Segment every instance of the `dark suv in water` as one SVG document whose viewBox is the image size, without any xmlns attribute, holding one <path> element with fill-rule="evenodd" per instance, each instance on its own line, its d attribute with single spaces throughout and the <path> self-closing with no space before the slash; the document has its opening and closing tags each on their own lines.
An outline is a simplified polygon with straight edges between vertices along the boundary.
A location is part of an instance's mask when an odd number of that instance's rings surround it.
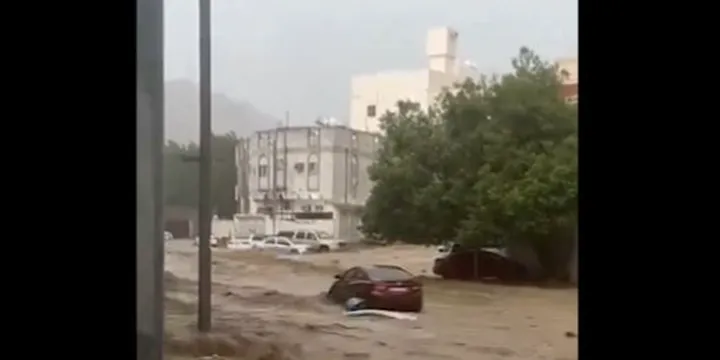
<svg viewBox="0 0 720 360">
<path fill-rule="evenodd" d="M 433 270 L 435 274 L 447 279 L 468 280 L 474 280 L 493 279 L 508 282 L 518 282 L 530 280 L 529 270 L 522 264 L 508 257 L 504 250 L 496 248 L 465 249 L 455 243 L 448 250 L 446 255 L 436 258 L 434 263 Z"/>
</svg>

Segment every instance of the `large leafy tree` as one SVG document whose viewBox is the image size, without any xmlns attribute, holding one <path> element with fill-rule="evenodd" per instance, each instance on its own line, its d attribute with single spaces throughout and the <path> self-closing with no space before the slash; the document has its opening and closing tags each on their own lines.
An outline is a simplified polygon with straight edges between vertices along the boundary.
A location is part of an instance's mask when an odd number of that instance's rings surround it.
<svg viewBox="0 0 720 360">
<path fill-rule="evenodd" d="M 199 174 L 199 166 L 196 160 L 199 153 L 199 147 L 196 143 L 184 144 L 179 144 L 173 141 L 168 141 L 165 146 L 164 153 L 164 173 L 165 205 L 172 206 L 184 206 L 196 208 L 198 204 Z M 221 217 L 230 217 L 236 212 L 235 189 L 237 181 L 237 171 L 235 165 L 235 147 L 238 140 L 233 132 L 222 135 L 214 135 L 212 141 L 212 187 L 211 191 L 212 205 L 215 213 Z"/>
<path fill-rule="evenodd" d="M 437 167 L 441 165 L 440 152 L 444 144 L 440 130 L 436 131 L 436 127 L 433 117 L 421 111 L 417 104 L 400 102 L 398 114 L 386 114 L 381 125 L 386 135 L 379 150 L 377 159 L 368 170 L 370 178 L 375 184 L 367 204 L 363 222 L 364 231 L 369 235 L 383 237 L 389 239 L 427 243 L 435 241 L 439 229 L 427 227 L 440 214 L 434 211 L 436 207 L 430 208 L 422 207 L 431 203 L 426 197 L 437 179 L 432 175 L 437 173 Z M 426 191 L 423 195 L 417 191 Z"/>
<path fill-rule="evenodd" d="M 427 114 L 411 104 L 401 104 L 398 112 L 386 114 L 382 120 L 385 133 L 377 160 L 370 170 L 371 179 L 377 183 L 366 205 L 364 223 L 367 232 L 383 237 L 425 244 L 454 240 L 468 246 L 499 245 L 503 246 L 522 245 L 533 249 L 548 276 L 563 276 L 570 253 L 577 215 L 577 109 L 560 98 L 560 88 L 555 67 L 541 59 L 527 48 L 523 48 L 513 62 L 514 72 L 498 77 L 460 84 L 439 99 L 439 105 Z"/>
</svg>

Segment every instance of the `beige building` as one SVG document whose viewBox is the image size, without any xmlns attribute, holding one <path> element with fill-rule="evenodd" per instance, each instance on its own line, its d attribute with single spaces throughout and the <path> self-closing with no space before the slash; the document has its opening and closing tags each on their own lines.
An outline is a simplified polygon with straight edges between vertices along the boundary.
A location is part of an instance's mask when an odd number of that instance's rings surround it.
<svg viewBox="0 0 720 360">
<path fill-rule="evenodd" d="M 372 163 L 378 144 L 378 136 L 367 132 L 353 130 L 343 126 L 303 126 L 299 127 L 283 127 L 257 132 L 245 142 L 243 153 L 247 167 L 239 166 L 239 187 L 244 189 L 247 207 L 239 212 L 254 214 L 268 214 L 272 212 L 284 219 L 295 219 L 307 222 L 314 220 L 332 220 L 332 229 L 326 230 L 342 238 L 355 238 L 361 210 L 370 193 L 371 187 L 367 169 Z"/>
<path fill-rule="evenodd" d="M 388 71 L 354 76 L 351 81 L 351 95 L 349 124 L 351 128 L 369 132 L 379 132 L 379 118 L 388 111 L 397 111 L 397 101 L 408 100 L 416 102 L 426 109 L 433 104 L 443 90 L 468 77 L 475 78 L 480 76 L 474 66 L 469 63 L 459 64 L 456 59 L 458 34 L 455 30 L 446 27 L 432 29 L 428 31 L 426 44 L 427 68 L 416 70 L 402 70 Z"/>
</svg>

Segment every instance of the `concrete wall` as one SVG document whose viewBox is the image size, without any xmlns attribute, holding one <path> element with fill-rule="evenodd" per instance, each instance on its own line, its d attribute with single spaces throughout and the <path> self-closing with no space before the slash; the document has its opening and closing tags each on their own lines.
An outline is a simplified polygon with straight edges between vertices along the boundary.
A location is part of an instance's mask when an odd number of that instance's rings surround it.
<svg viewBox="0 0 720 360">
<path fill-rule="evenodd" d="M 429 104 L 435 104 L 438 98 L 444 90 L 452 88 L 453 84 L 460 81 L 459 76 L 454 73 L 444 73 L 433 71 L 428 72 L 429 79 L 428 86 L 428 91 L 427 95 Z"/>
<path fill-rule="evenodd" d="M 464 81 L 467 77 L 478 78 L 477 70 L 465 65 L 458 65 L 456 58 L 458 33 L 453 29 L 445 27 L 431 29 L 428 31 L 426 44 L 427 68 L 418 70 L 384 71 L 372 74 L 359 75 L 352 77 L 351 82 L 350 119 L 349 123 L 351 128 L 370 132 L 380 132 L 379 119 L 388 111 L 397 112 L 397 101 L 411 101 L 419 103 L 424 110 L 432 105 L 445 88 L 451 87 L 454 83 Z M 371 114 L 367 111 L 369 106 L 375 106 L 375 115 Z"/>
<path fill-rule="evenodd" d="M 397 112 L 397 102 L 409 100 L 420 103 L 423 107 L 427 107 L 428 103 L 427 91 L 429 78 L 427 70 L 408 70 L 406 71 L 394 71 L 354 76 L 351 81 L 350 122 L 350 128 L 371 132 L 380 132 L 379 119 L 388 111 Z M 375 115 L 368 113 L 368 106 L 375 106 Z"/>
</svg>

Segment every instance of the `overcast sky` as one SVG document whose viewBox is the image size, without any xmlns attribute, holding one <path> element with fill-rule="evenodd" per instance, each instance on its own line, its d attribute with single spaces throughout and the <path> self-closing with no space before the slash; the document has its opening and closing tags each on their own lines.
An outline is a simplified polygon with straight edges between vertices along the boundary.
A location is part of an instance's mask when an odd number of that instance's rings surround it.
<svg viewBox="0 0 720 360">
<path fill-rule="evenodd" d="M 261 111 L 279 118 L 288 110 L 293 124 L 310 124 L 320 115 L 336 117 L 344 123 L 347 119 L 350 91 L 350 79 L 353 74 L 395 69 L 417 69 L 425 67 L 424 47 L 426 31 L 433 26 L 450 26 L 459 31 L 458 58 L 473 60 L 483 72 L 508 71 L 511 59 L 524 44 L 548 60 L 577 54 L 578 31 L 577 0 L 213 0 L 213 90 L 252 104 Z M 198 73 L 197 34 L 197 0 L 165 0 L 166 53 L 165 58 L 166 80 L 186 79 L 197 82 Z"/>
</svg>

